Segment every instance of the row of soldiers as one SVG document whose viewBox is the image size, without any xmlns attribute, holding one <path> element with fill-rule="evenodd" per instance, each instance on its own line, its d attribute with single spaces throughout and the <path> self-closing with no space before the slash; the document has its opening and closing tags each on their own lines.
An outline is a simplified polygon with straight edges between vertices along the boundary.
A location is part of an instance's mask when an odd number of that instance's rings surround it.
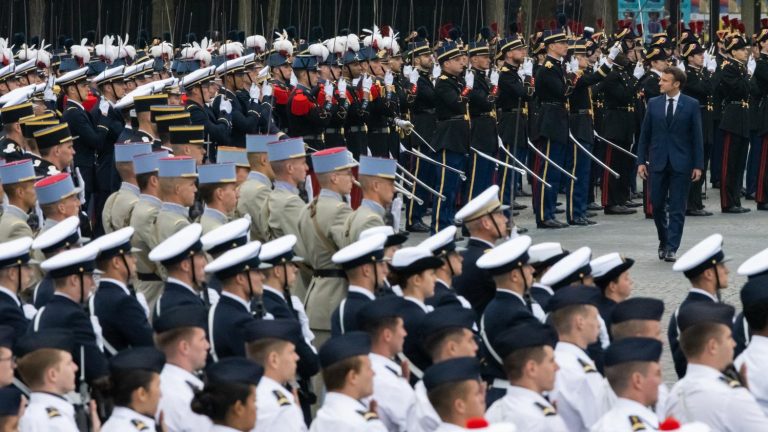
<svg viewBox="0 0 768 432">
<path fill-rule="evenodd" d="M 740 265 L 739 273 L 750 278 L 740 293 L 744 312 L 734 319 L 734 308 L 719 302 L 719 291 L 729 286 L 722 235 L 711 235 L 682 255 L 673 268 L 683 273 L 693 287 L 670 321 L 668 339 L 680 381 L 669 390 L 661 381 L 663 301 L 632 296 L 631 261 L 615 252 L 592 259 L 589 247 L 566 252 L 559 243 L 532 244 L 530 236 L 508 235 L 498 186 L 491 186 L 456 212 L 456 218 L 472 235 L 465 248 L 457 242 L 457 228 L 451 225 L 417 245 L 403 247 L 407 237 L 382 224 L 366 229 L 352 242 L 324 257 L 320 248 L 301 257 L 307 239 L 289 233 L 264 243 L 248 239 L 252 221 L 243 217 L 205 232 L 202 224 L 188 222 L 151 249 L 146 257 L 164 270 L 162 291 L 151 308 L 134 285 L 142 249 L 136 246 L 140 232 L 129 225 L 82 245 L 78 216 L 70 216 L 33 239 L 25 235 L 0 246 L 0 299 L 2 303 L 0 353 L 6 359 L 4 399 L 4 422 L 19 421 L 20 430 L 81 430 L 105 420 L 104 431 L 150 430 L 160 423 L 169 430 L 308 430 L 462 430 L 466 427 L 494 430 L 631 431 L 679 427 L 680 421 L 697 430 L 760 430 L 767 420 L 762 400 L 762 335 L 765 330 L 765 250 Z M 134 170 L 146 163 L 158 180 L 179 185 L 196 176 L 192 159 L 148 154 L 133 156 Z M 331 337 L 313 326 L 317 279 L 338 279 L 341 287 L 338 302 L 329 296 Z M 31 254 L 44 253 L 40 268 L 52 282 L 54 293 L 35 310 L 20 301 L 35 269 Z M 351 179 L 353 160 L 346 150 L 314 152 L 312 162 L 318 173 Z M 315 274 L 304 304 L 292 291 L 299 283 L 301 266 L 329 257 L 336 273 Z M 360 179 L 374 171 L 391 183 L 394 166 L 385 159 L 361 158 Z M 0 175 L 12 185 L 34 176 L 31 163 L 0 165 Z M 67 175 L 48 191 L 53 197 L 78 194 Z M 267 144 L 290 155 L 303 148 L 285 140 Z M 349 208 L 330 187 L 321 192 L 335 208 Z M 345 221 L 327 222 L 332 242 L 344 233 Z M 20 389 L 29 393 L 29 406 L 19 412 Z M 201 165 L 201 178 L 209 165 L 224 174 L 226 164 Z M 321 396 L 322 403 L 313 419 L 309 408 Z M 734 365 L 734 337 L 743 345 Z M 322 383 L 313 388 L 310 378 L 322 371 Z M 300 220 L 315 210 L 310 203 L 302 209 Z M 337 293 L 328 282 L 323 289 Z M 12 378 L 15 363 L 20 377 Z"/>
</svg>

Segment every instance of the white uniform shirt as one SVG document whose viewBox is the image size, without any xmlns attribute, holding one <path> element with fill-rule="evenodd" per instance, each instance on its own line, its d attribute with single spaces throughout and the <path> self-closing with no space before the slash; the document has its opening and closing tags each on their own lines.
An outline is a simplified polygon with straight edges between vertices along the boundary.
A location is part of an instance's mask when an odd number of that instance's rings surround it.
<svg viewBox="0 0 768 432">
<path fill-rule="evenodd" d="M 673 416 L 683 424 L 696 421 L 705 423 L 715 431 L 720 432 L 748 432 L 765 431 L 768 427 L 768 419 L 759 406 L 755 398 L 748 390 L 715 369 L 705 365 L 688 363 L 686 375 L 674 385 L 670 392 L 665 416 Z"/>
<path fill-rule="evenodd" d="M 406 379 L 401 376 L 401 366 L 392 360 L 379 354 L 371 353 L 369 355 L 374 373 L 373 393 L 372 397 L 377 403 L 377 413 L 382 422 L 390 432 L 399 432 L 408 430 L 407 425 L 409 409 L 415 404 L 415 393 Z"/>
<path fill-rule="evenodd" d="M 476 432 L 480 432 L 484 431 L 491 432 L 515 432 L 519 430 L 513 424 L 509 423 L 502 423 L 492 424 L 486 427 L 477 427 L 470 429 L 458 426 L 453 424 L 447 423 L 441 423 L 437 430 L 434 432 L 463 432 L 467 431 Z"/>
<path fill-rule="evenodd" d="M 257 422 L 253 432 L 269 432 L 278 430 L 288 432 L 303 432 L 307 430 L 301 409 L 297 404 L 292 393 L 276 381 L 264 375 L 259 382 L 257 389 L 257 397 L 256 401 L 257 413 Z"/>
<path fill-rule="evenodd" d="M 325 401 L 319 410 L 310 428 L 310 432 L 357 432 L 361 431 L 372 432 L 385 432 L 387 429 L 374 413 L 369 412 L 368 407 L 360 401 L 338 392 L 328 392 L 325 397 Z"/>
<path fill-rule="evenodd" d="M 768 362 L 768 337 L 762 336 L 754 335 L 746 349 L 735 359 L 735 366 L 737 370 L 741 370 L 741 367 L 746 363 L 749 390 L 754 396 L 764 413 L 768 416 Z"/>
<path fill-rule="evenodd" d="M 115 432 L 138 431 L 149 431 L 154 432 L 156 429 L 155 420 L 126 407 L 115 407 L 111 415 L 101 429 L 102 432 Z"/>
<path fill-rule="evenodd" d="M 22 432 L 79 432 L 74 416 L 74 407 L 63 397 L 41 392 L 31 392 L 29 404 L 20 420 L 19 429 Z"/>
<path fill-rule="evenodd" d="M 659 426 L 659 422 L 657 416 L 652 410 L 633 400 L 618 397 L 612 409 L 605 414 L 591 429 L 591 432 L 634 432 L 640 430 L 657 430 Z"/>
<path fill-rule="evenodd" d="M 180 432 L 205 431 L 209 429 L 212 423 L 208 417 L 194 413 L 191 409 L 190 404 L 194 396 L 193 388 L 202 389 L 203 385 L 202 381 L 189 372 L 170 363 L 165 363 L 160 376 L 160 385 L 162 394 L 159 405 L 159 411 L 163 412 L 165 424 L 168 432 Z"/>
<path fill-rule="evenodd" d="M 556 409 L 542 395 L 526 388 L 512 385 L 507 388 L 506 395 L 492 404 L 486 413 L 485 418 L 492 424 L 503 422 L 513 423 L 519 431 L 536 432 L 568 432 L 563 420 L 558 414 Z"/>
<path fill-rule="evenodd" d="M 666 383 L 661 382 L 658 387 L 658 395 L 656 404 L 653 409 L 656 416 L 658 418 L 664 419 L 666 406 L 669 395 L 669 388 Z M 606 400 L 605 406 L 607 410 L 613 407 L 618 398 L 617 396 L 611 387 L 607 379 L 604 381 Z"/>
<path fill-rule="evenodd" d="M 408 416 L 408 425 L 407 430 L 410 432 L 433 432 L 441 425 L 441 419 L 429 401 L 426 389 L 423 381 L 418 381 L 414 387 L 415 401 L 410 410 Z"/>
<path fill-rule="evenodd" d="M 235 429 L 227 426 L 221 425 L 214 425 L 207 431 L 210 432 L 241 432 L 237 429 Z"/>
<path fill-rule="evenodd" d="M 558 342 L 555 349 L 555 359 L 559 367 L 556 377 L 555 388 L 550 398 L 556 403 L 559 413 L 570 432 L 587 431 L 607 411 L 605 407 L 606 396 L 603 376 L 598 372 L 594 364 L 585 351 L 573 344 L 566 342 Z"/>
</svg>

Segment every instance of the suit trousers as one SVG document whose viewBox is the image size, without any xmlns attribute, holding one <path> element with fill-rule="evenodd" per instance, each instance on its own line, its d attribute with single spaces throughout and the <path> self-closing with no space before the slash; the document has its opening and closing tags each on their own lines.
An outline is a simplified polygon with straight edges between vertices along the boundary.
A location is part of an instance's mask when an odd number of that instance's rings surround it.
<svg viewBox="0 0 768 432">
<path fill-rule="evenodd" d="M 555 215 L 557 199 L 561 178 L 561 174 L 559 170 L 551 166 L 549 162 L 543 158 L 537 155 L 534 170 L 538 176 L 545 180 L 552 187 L 547 187 L 542 183 L 534 179 L 532 187 L 533 194 L 533 198 L 532 202 L 536 219 L 537 226 L 547 220 L 551 220 L 555 219 Z M 542 137 L 537 144 L 540 151 L 546 155 L 551 161 L 561 167 L 565 165 L 566 152 L 573 146 L 568 143 L 558 142 L 553 141 L 548 138 Z"/>
<path fill-rule="evenodd" d="M 668 250 L 676 252 L 679 247 L 682 236 L 691 174 L 690 172 L 676 172 L 672 168 L 669 163 L 663 171 L 655 171 L 649 172 L 649 179 L 653 211 L 653 217 L 656 227 L 660 243 Z"/>
<path fill-rule="evenodd" d="M 430 231 L 432 235 L 446 227 L 454 224 L 454 218 L 456 210 L 456 201 L 458 194 L 461 190 L 461 180 L 458 174 L 443 167 L 437 167 L 436 174 L 436 190 L 442 195 L 446 197 L 445 201 L 435 196 L 432 207 L 433 209 Z M 438 161 L 444 164 L 463 171 L 465 169 L 466 157 L 463 153 L 458 153 L 446 149 L 439 151 Z"/>
<path fill-rule="evenodd" d="M 629 156 L 624 153 L 609 146 L 606 146 L 605 153 L 605 163 L 613 170 L 617 172 L 620 176 L 619 178 L 614 177 L 610 172 L 604 169 L 602 181 L 602 204 L 604 207 L 625 205 L 630 197 L 630 179 L 633 173 L 634 167 L 634 160 Z M 631 151 L 632 143 L 627 142 L 613 142 L 628 151 Z"/>
<path fill-rule="evenodd" d="M 713 140 L 710 159 L 710 180 L 713 185 L 721 182 L 721 178 L 724 138 L 725 132 L 719 128 L 719 121 L 715 121 L 713 136 Z"/>
<path fill-rule="evenodd" d="M 501 201 L 503 205 L 510 205 L 510 213 L 513 203 L 522 189 L 522 175 L 517 172 L 506 167 L 499 167 L 496 183 L 499 185 Z M 507 148 L 519 161 L 530 167 L 527 161 L 527 147 L 523 148 L 520 144 L 517 148 Z M 505 151 L 499 150 L 498 159 L 499 159 L 510 165 L 517 166 Z M 513 187 L 515 192 L 513 196 Z"/>
<path fill-rule="evenodd" d="M 721 204 L 722 209 L 741 206 L 740 195 L 743 182 L 749 144 L 748 138 L 736 135 L 723 130 L 723 149 L 721 165 L 721 186 L 720 190 Z"/>
<path fill-rule="evenodd" d="M 763 151 L 763 137 L 758 135 L 755 131 L 751 131 L 749 141 L 750 146 L 748 154 L 746 170 L 746 195 L 754 195 L 758 187 L 758 181 L 760 165 Z"/>
<path fill-rule="evenodd" d="M 569 223 L 573 222 L 578 219 L 586 218 L 586 214 L 588 201 L 590 170 L 592 160 L 580 149 L 575 144 L 571 144 L 571 148 L 566 151 L 566 156 L 565 169 L 578 179 L 575 181 L 564 175 L 560 176 L 566 183 L 566 216 Z M 580 140 L 581 145 L 591 152 L 592 144 Z"/>
<path fill-rule="evenodd" d="M 692 183 L 689 193 L 687 210 L 703 210 L 704 206 L 702 200 L 702 193 L 704 189 L 704 185 L 707 180 L 708 164 L 709 166 L 713 142 L 712 137 L 704 136 L 704 165 L 701 178 L 697 181 Z"/>
<path fill-rule="evenodd" d="M 464 186 L 464 203 L 468 202 L 491 186 L 496 168 L 495 164 L 479 155 L 472 150 L 467 159 L 468 166 L 467 181 Z M 494 153 L 490 156 L 496 156 Z"/>
<path fill-rule="evenodd" d="M 411 199 L 406 200 L 406 226 L 409 226 L 417 222 L 421 222 L 427 207 L 433 198 L 430 192 L 415 182 L 410 192 L 423 201 L 422 205 Z M 414 175 L 422 182 L 427 185 L 436 185 L 435 178 L 436 166 L 430 162 L 425 161 L 418 157 L 412 156 L 412 165 Z M 420 151 L 432 159 L 435 159 L 439 156 L 423 146 Z"/>
</svg>

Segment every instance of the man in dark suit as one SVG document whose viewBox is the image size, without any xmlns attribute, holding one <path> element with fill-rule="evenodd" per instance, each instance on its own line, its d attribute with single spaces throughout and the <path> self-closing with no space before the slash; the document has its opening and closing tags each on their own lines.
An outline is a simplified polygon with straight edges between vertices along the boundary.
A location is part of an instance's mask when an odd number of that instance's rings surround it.
<svg viewBox="0 0 768 432">
<path fill-rule="evenodd" d="M 642 124 L 638 149 L 638 174 L 644 179 L 650 178 L 651 200 L 655 222 L 660 243 L 658 251 L 659 259 L 674 263 L 682 235 L 688 193 L 691 181 L 697 181 L 701 177 L 704 164 L 703 159 L 703 142 L 700 110 L 698 100 L 680 93 L 680 89 L 686 82 L 686 74 L 675 67 L 668 67 L 663 71 L 660 81 L 661 96 L 651 99 L 648 104 L 647 111 Z M 665 209 L 666 198 L 669 197 L 669 207 Z"/>
</svg>

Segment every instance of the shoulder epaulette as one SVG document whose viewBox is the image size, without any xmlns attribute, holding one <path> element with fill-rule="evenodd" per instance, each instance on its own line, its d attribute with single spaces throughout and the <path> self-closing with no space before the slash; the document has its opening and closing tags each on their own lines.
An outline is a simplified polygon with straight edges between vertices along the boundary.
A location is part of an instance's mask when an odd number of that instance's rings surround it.
<svg viewBox="0 0 768 432">
<path fill-rule="evenodd" d="M 501 66 L 503 67 L 499 70 L 502 72 L 508 72 L 510 69 L 506 66 Z"/>
<path fill-rule="evenodd" d="M 77 109 L 77 107 L 75 106 L 69 106 L 71 107 L 67 107 L 65 110 L 65 112 L 66 112 L 73 109 Z"/>
<path fill-rule="evenodd" d="M 577 359 L 579 363 L 582 367 L 584 372 L 587 373 L 596 373 L 598 372 L 595 367 L 591 364 L 581 359 Z"/>
<path fill-rule="evenodd" d="M 277 402 L 279 406 L 284 406 L 289 405 L 292 403 L 290 401 L 284 394 L 277 390 L 273 390 L 273 394 L 276 398 Z"/>
<path fill-rule="evenodd" d="M 553 63 L 551 61 L 547 60 L 544 65 L 544 67 L 548 68 L 548 69 L 553 67 Z"/>
<path fill-rule="evenodd" d="M 630 424 L 633 431 L 642 431 L 647 429 L 645 425 L 641 419 L 637 416 L 633 415 L 630 415 L 628 419 L 629 419 Z"/>
<path fill-rule="evenodd" d="M 552 407 L 539 402 L 534 402 L 534 405 L 540 409 L 545 417 L 549 416 L 553 416 L 557 415 L 556 409 Z"/>
<path fill-rule="evenodd" d="M 148 426 L 143 422 L 137 419 L 133 419 L 132 418 L 131 423 L 137 430 L 141 431 L 145 431 L 150 430 L 149 426 Z"/>
<path fill-rule="evenodd" d="M 359 414 L 367 421 L 377 420 L 379 418 L 377 414 L 375 412 L 371 411 L 355 411 Z"/>
<path fill-rule="evenodd" d="M 738 380 L 728 377 L 722 374 L 719 378 L 722 382 L 726 383 L 729 387 L 734 388 L 742 387 L 742 385 Z"/>
<path fill-rule="evenodd" d="M 46 407 L 45 409 L 48 416 L 48 418 L 53 418 L 60 417 L 61 415 L 58 409 L 54 407 Z"/>
<path fill-rule="evenodd" d="M 439 78 L 439 79 L 444 80 L 448 79 L 448 76 L 444 75 L 445 74 L 441 74 Z"/>
</svg>

